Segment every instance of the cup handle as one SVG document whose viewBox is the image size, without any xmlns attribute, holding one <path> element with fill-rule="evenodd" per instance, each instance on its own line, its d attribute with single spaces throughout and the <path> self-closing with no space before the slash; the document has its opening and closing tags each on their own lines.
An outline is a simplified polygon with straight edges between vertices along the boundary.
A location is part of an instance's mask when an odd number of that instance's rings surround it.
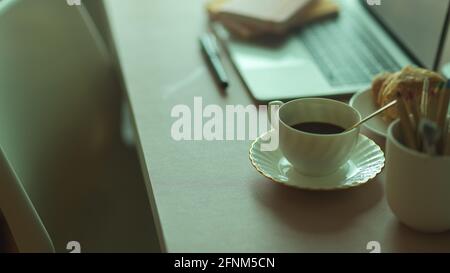
<svg viewBox="0 0 450 273">
<path fill-rule="evenodd" d="M 274 114 L 277 114 L 277 112 L 279 109 L 284 103 L 281 101 L 270 101 L 268 105 L 268 118 L 269 124 L 273 125 L 272 123 L 272 118 Z M 273 127 L 275 126 L 271 126 Z"/>
</svg>

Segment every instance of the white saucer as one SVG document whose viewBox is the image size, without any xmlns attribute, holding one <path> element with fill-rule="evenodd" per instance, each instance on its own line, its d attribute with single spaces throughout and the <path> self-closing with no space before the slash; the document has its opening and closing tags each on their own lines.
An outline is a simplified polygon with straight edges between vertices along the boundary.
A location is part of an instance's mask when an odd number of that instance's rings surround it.
<svg viewBox="0 0 450 273">
<path fill-rule="evenodd" d="M 354 94 L 349 103 L 353 107 L 359 111 L 362 117 L 365 117 L 374 112 L 379 108 L 376 106 L 372 96 L 371 89 Z M 362 125 L 370 131 L 375 134 L 382 137 L 386 137 L 388 129 L 390 123 L 382 119 L 380 114 L 369 120 Z"/>
<path fill-rule="evenodd" d="M 296 171 L 278 149 L 270 152 L 260 150 L 263 136 L 256 139 L 252 144 L 249 153 L 250 160 L 254 167 L 264 176 L 275 182 L 302 189 L 313 190 L 337 190 L 350 188 L 359 186 L 369 181 L 382 171 L 385 161 L 384 153 L 377 144 L 365 136 L 361 135 L 359 137 L 358 143 L 348 162 L 336 172 L 330 175 L 322 177 L 316 177 L 306 176 Z"/>
</svg>

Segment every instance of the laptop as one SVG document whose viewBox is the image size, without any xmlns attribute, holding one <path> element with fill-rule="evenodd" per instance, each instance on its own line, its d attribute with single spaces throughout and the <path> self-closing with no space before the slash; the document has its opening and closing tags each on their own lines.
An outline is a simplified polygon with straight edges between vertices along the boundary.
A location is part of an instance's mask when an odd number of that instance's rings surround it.
<svg viewBox="0 0 450 273">
<path fill-rule="evenodd" d="M 254 98 L 260 101 L 268 101 L 277 99 L 286 100 L 300 97 L 333 96 L 348 94 L 367 89 L 371 84 L 372 78 L 377 74 L 384 71 L 397 71 L 407 65 L 412 64 L 436 70 L 440 64 L 449 23 L 450 0 L 334 0 L 339 4 L 341 11 L 337 17 L 320 21 L 297 30 L 283 41 L 249 42 L 236 39 L 229 35 L 223 27 L 215 25 L 213 29 L 225 46 L 231 59 Z"/>
</svg>

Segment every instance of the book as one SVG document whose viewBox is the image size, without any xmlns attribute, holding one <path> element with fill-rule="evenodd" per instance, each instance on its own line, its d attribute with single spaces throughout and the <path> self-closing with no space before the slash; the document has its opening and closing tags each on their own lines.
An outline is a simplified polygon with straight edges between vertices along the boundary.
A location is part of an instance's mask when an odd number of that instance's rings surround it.
<svg viewBox="0 0 450 273">
<path fill-rule="evenodd" d="M 271 11 L 282 10 L 287 7 L 297 7 L 297 10 L 286 11 L 276 15 L 267 15 L 271 12 L 263 12 L 262 8 L 255 9 L 254 11 L 250 11 L 250 3 L 257 5 L 253 0 L 213 0 L 208 2 L 206 8 L 211 19 L 220 22 L 232 33 L 242 38 L 248 39 L 267 34 L 273 34 L 282 35 L 291 29 L 304 25 L 313 21 L 338 14 L 340 8 L 331 0 L 320 0 L 296 1 L 298 5 L 286 4 L 285 0 L 281 1 L 279 8 L 275 8 Z M 239 6 L 236 4 L 230 6 L 230 3 L 240 3 L 242 1 L 246 2 L 242 11 L 232 15 L 230 7 L 234 10 Z M 268 3 L 273 1 L 264 0 L 264 5 L 260 5 L 266 9 L 272 6 Z M 257 14 L 261 17 L 256 18 Z"/>
</svg>

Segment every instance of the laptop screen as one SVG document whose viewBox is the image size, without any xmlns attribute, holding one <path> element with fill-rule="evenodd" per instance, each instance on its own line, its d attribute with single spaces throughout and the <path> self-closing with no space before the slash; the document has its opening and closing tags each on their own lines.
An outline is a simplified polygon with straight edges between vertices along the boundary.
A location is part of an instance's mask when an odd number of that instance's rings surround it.
<svg viewBox="0 0 450 273">
<path fill-rule="evenodd" d="M 442 34 L 445 28 L 447 16 L 450 6 L 450 0 L 381 0 L 379 5 L 373 5 L 369 7 L 380 20 L 413 56 L 423 65 L 428 68 L 433 69 L 437 65 L 439 49 L 441 42 Z"/>
</svg>

